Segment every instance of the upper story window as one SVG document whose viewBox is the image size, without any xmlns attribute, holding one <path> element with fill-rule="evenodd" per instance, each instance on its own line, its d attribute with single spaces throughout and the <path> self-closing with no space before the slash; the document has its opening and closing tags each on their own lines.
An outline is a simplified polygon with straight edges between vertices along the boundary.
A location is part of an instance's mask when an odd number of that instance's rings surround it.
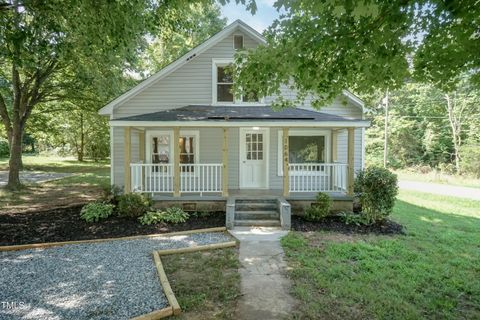
<svg viewBox="0 0 480 320">
<path fill-rule="evenodd" d="M 233 78 L 229 71 L 229 67 L 232 65 L 233 61 L 232 59 L 213 59 L 213 72 L 212 76 L 213 80 L 212 87 L 213 103 L 216 104 L 216 103 L 220 104 L 225 103 L 230 104 L 235 103 L 233 104 L 251 103 L 260 102 L 256 92 L 252 92 L 239 96 L 234 96 L 233 91 Z"/>
<path fill-rule="evenodd" d="M 233 80 L 232 76 L 228 73 L 227 69 L 228 65 L 221 66 L 217 65 L 216 67 L 217 73 L 217 102 L 234 102 L 234 97 L 232 93 L 233 85 Z"/>
<path fill-rule="evenodd" d="M 244 40 L 243 35 L 234 35 L 233 38 L 233 45 L 235 50 L 240 50 L 244 48 Z"/>
</svg>

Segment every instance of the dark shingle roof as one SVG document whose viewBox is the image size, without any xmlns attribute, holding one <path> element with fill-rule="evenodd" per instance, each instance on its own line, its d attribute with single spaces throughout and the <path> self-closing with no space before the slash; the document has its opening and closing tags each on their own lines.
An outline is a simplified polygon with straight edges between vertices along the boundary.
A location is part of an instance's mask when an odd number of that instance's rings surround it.
<svg viewBox="0 0 480 320">
<path fill-rule="evenodd" d="M 363 119 L 349 118 L 297 108 L 289 108 L 278 111 L 274 111 L 270 106 L 218 106 L 196 105 L 190 105 L 184 107 L 151 113 L 119 118 L 112 121 L 250 121 L 254 120 L 277 121 L 312 121 L 316 122 L 331 121 L 358 121 Z"/>
</svg>

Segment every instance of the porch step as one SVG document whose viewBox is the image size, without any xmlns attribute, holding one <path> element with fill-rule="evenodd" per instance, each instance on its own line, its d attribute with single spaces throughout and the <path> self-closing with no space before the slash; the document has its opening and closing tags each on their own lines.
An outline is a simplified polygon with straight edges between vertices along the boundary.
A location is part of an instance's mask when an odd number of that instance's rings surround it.
<svg viewBox="0 0 480 320">
<path fill-rule="evenodd" d="M 236 202 L 236 203 L 235 207 L 236 211 L 252 211 L 273 210 L 277 211 L 277 205 L 276 201 L 261 201 L 256 200 L 252 201 L 242 201 Z"/>
<path fill-rule="evenodd" d="M 235 219 L 238 220 L 278 220 L 279 218 L 279 213 L 275 210 L 269 210 L 247 211 L 237 211 L 236 209 L 235 214 Z"/>
<path fill-rule="evenodd" d="M 235 216 L 234 224 L 237 226 L 280 226 L 280 215 L 277 206 L 277 199 L 265 199 L 254 198 L 250 199 L 235 199 Z"/>
<path fill-rule="evenodd" d="M 235 220 L 235 226 L 261 226 L 276 227 L 280 227 L 281 225 L 280 221 L 278 220 Z"/>
</svg>

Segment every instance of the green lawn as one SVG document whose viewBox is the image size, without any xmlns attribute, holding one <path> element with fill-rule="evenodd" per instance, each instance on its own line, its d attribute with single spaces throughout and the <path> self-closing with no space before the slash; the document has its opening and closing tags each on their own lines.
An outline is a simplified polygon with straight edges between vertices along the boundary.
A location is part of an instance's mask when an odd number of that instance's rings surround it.
<svg viewBox="0 0 480 320">
<path fill-rule="evenodd" d="M 348 236 L 332 233 L 306 233 L 292 232 L 282 240 L 291 271 L 289 272 L 294 285 L 294 294 L 300 302 L 297 319 L 363 319 L 367 318 L 384 319 L 480 319 L 480 201 L 401 191 L 392 218 L 406 226 L 407 236 Z"/>
<path fill-rule="evenodd" d="M 423 182 L 427 182 L 460 186 L 478 188 L 480 188 L 480 179 L 476 179 L 471 177 L 455 175 L 450 175 L 441 173 L 437 173 L 434 171 L 427 173 L 414 172 L 410 170 L 397 170 L 393 172 L 395 172 L 400 180 L 407 180 Z"/>
<path fill-rule="evenodd" d="M 14 210 L 20 210 L 38 208 L 38 209 L 58 206 L 62 206 L 76 203 L 89 201 L 102 194 L 101 190 L 107 188 L 110 183 L 110 169 L 108 160 L 98 162 L 90 161 L 80 162 L 72 158 L 49 157 L 33 155 L 23 155 L 24 170 L 32 171 L 66 173 L 73 173 L 74 175 L 66 178 L 38 184 L 32 184 L 25 186 L 28 188 L 13 192 L 0 188 L 0 208 Z M 0 170 L 7 170 L 8 166 L 8 158 L 0 158 Z"/>
<path fill-rule="evenodd" d="M 181 308 L 183 313 L 177 318 L 190 320 L 197 319 L 234 319 L 237 298 L 240 296 L 240 276 L 238 270 L 240 266 L 238 255 L 238 249 L 234 248 L 227 248 L 208 251 L 180 254 L 168 255 L 161 258 L 170 283 Z"/>
</svg>

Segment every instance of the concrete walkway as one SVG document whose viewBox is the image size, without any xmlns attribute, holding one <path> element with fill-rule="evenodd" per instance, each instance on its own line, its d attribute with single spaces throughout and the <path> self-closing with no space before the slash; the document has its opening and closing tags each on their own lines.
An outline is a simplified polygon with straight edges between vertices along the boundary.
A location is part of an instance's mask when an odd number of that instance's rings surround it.
<svg viewBox="0 0 480 320">
<path fill-rule="evenodd" d="M 239 302 L 235 319 L 249 320 L 258 319 L 266 320 L 269 319 L 283 319 L 289 316 L 295 305 L 295 301 L 290 295 L 290 282 L 285 276 L 287 266 L 283 258 L 284 253 L 279 240 L 289 232 L 273 228 L 242 228 L 238 227 L 230 232 L 240 240 L 240 261 L 243 267 L 240 269 L 241 281 L 241 290 L 242 296 Z"/>
<path fill-rule="evenodd" d="M 463 198 L 476 200 L 480 200 L 480 189 L 467 187 L 449 185 L 447 184 L 439 184 L 435 183 L 423 182 L 404 180 L 400 180 L 399 185 L 400 189 L 410 190 L 441 195 L 451 196 Z"/>
</svg>

